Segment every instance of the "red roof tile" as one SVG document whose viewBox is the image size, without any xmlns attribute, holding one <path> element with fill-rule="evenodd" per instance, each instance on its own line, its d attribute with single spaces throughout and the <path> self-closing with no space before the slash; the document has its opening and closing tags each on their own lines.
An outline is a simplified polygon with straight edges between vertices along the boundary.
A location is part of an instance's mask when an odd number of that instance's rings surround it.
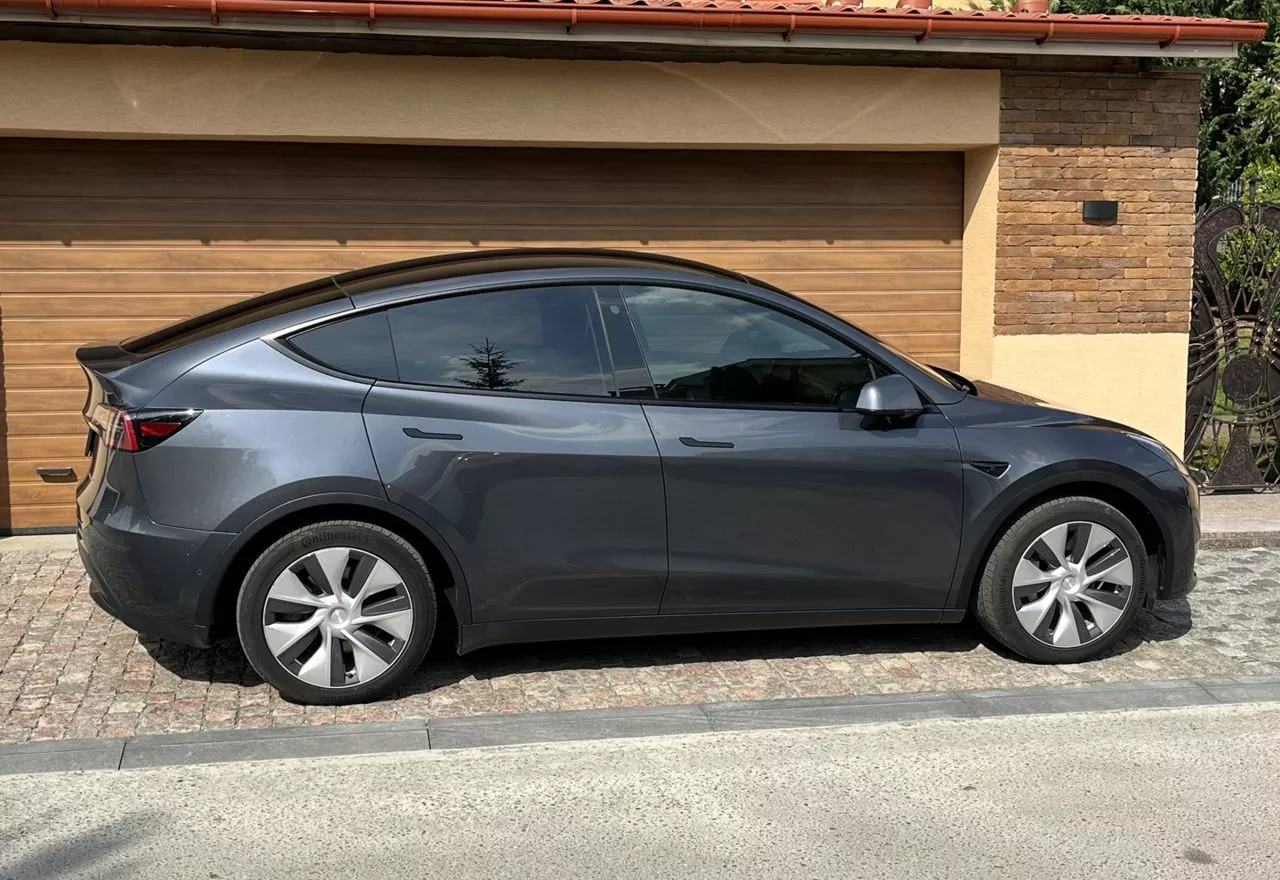
<svg viewBox="0 0 1280 880">
<path fill-rule="evenodd" d="M 1158 43 L 1163 48 L 1179 43 L 1210 44 L 1258 43 L 1265 36 L 1266 23 L 1164 16 L 1127 16 L 1055 14 L 998 11 L 864 7 L 857 1 L 789 2 L 785 0 L 0 0 L 0 9 L 16 9 L 56 19 L 61 13 L 121 18 L 174 16 L 206 19 L 216 26 L 223 16 L 309 19 L 326 18 L 361 21 L 372 27 L 383 21 L 556 25 L 572 30 L 584 26 L 664 28 L 786 34 L 809 33 L 912 37 L 919 41 L 952 38 L 1068 42 Z"/>
</svg>

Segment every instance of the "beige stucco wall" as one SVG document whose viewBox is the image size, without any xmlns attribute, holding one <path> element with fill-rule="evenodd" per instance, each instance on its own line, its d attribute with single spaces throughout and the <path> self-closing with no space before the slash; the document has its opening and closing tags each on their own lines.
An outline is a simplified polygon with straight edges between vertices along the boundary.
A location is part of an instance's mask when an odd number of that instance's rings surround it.
<svg viewBox="0 0 1280 880">
<path fill-rule="evenodd" d="M 873 148 L 957 149 L 998 143 L 1000 79 L 997 71 L 722 63 L 714 64 L 454 58 L 197 48 L 0 42 L 0 135 L 141 138 L 180 137 L 567 146 Z"/>
<path fill-rule="evenodd" d="M 998 147 L 993 146 L 965 151 L 965 161 L 960 370 L 964 374 L 986 378 L 992 375 L 993 361 L 995 277 L 999 179 Z"/>
<path fill-rule="evenodd" d="M 1185 399 L 1184 377 L 1187 369 L 1188 337 L 1186 333 L 1048 334 L 1001 336 L 994 337 L 992 381 L 1026 392 L 1062 406 L 1119 421 L 1145 431 L 1181 454 L 1184 433 Z"/>
</svg>

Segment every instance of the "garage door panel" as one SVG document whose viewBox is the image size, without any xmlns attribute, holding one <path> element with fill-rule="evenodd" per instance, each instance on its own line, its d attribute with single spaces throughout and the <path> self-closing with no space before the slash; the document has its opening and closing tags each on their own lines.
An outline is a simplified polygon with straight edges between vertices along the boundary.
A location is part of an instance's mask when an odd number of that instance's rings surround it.
<svg viewBox="0 0 1280 880">
<path fill-rule="evenodd" d="M 48 435 L 11 436 L 6 438 L 7 455 L 11 459 L 38 459 L 43 465 L 46 461 L 77 457 L 83 454 L 86 434 L 82 431 L 74 435 Z"/>
<path fill-rule="evenodd" d="M 274 270 L 282 272 L 333 273 L 386 263 L 449 253 L 461 247 L 347 246 L 318 247 L 301 245 L 291 247 L 239 246 L 235 244 L 146 246 L 97 246 L 77 243 L 76 247 L 42 244 L 0 244 L 0 264 L 10 270 L 7 274 L 18 277 L 30 270 L 62 271 L 88 270 L 100 276 L 104 270 L 179 272 L 219 271 L 224 272 Z M 822 269 L 843 270 L 889 268 L 908 262 L 919 270 L 961 269 L 961 251 L 948 243 L 909 241 L 780 246 L 770 241 L 737 248 L 728 243 L 719 248 L 668 246 L 662 252 L 700 262 L 730 259 L 739 271 L 757 275 L 761 270 Z M 200 295 L 183 282 L 181 298 Z M 633 241 L 608 243 L 620 247 L 644 249 Z"/>
<path fill-rule="evenodd" d="M 8 485 L 8 504 L 21 506 L 30 505 L 66 504 L 66 490 L 71 483 L 53 482 L 42 482 L 16 482 Z"/>
<path fill-rule="evenodd" d="M 88 459 L 77 456 L 54 460 L 16 460 L 3 462 L 4 468 L 3 473 L 7 481 L 6 485 L 11 486 L 23 483 L 59 486 L 55 483 L 46 483 L 37 473 L 37 468 L 50 467 L 71 468 L 73 472 L 72 479 L 77 480 L 81 478 L 87 473 Z M 55 502 L 65 499 L 55 498 Z"/>
<path fill-rule="evenodd" d="M 961 299 L 959 291 L 860 291 L 855 293 L 805 292 L 804 296 L 816 305 L 833 313 L 866 315 L 884 312 L 922 312 L 939 311 L 951 313 L 958 317 Z"/>
<path fill-rule="evenodd" d="M 5 395 L 5 411 L 9 414 L 82 411 L 87 395 L 84 387 L 68 386 L 38 389 L 24 388 L 7 388 Z M 76 384 L 81 385 L 85 382 L 82 376 Z"/>
<path fill-rule="evenodd" d="M 607 225 L 583 223 L 577 225 L 469 228 L 453 224 L 432 225 L 317 223 L 302 220 L 288 224 L 288 237 L 359 245 L 380 242 L 447 239 L 449 252 L 476 247 L 492 248 L 541 246 L 553 243 L 571 243 L 577 247 L 636 247 L 639 242 L 663 252 L 707 231 L 702 225 Z M 64 225 L 45 221 L 0 222 L 0 239 L 39 242 L 100 242 L 116 234 L 135 242 L 156 241 L 167 233 L 179 241 L 194 242 L 204 238 L 240 242 L 263 241 L 277 231 L 271 225 L 209 222 L 196 224 L 176 221 L 103 222 L 92 224 L 72 221 Z M 830 227 L 803 223 L 767 225 L 743 221 L 740 225 L 722 228 L 724 240 L 706 242 L 710 248 L 746 241 L 770 243 L 789 235 L 804 235 L 816 240 L 834 240 Z M 960 244 L 959 223 L 940 220 L 932 226 L 906 224 L 896 227 L 877 225 L 853 227 L 849 230 L 869 241 L 898 241 L 910 235 L 937 245 Z"/>
<path fill-rule="evenodd" d="M 939 192 L 951 188 L 953 175 L 925 172 L 910 179 L 888 178 L 871 173 L 798 185 L 760 180 L 745 188 L 740 180 L 720 182 L 699 179 L 693 188 L 690 181 L 610 181 L 602 192 L 601 180 L 581 175 L 543 183 L 536 195 L 538 204 L 569 205 L 687 204 L 691 188 L 697 193 L 697 204 L 762 208 L 778 205 L 829 207 L 833 194 L 852 207 L 876 207 L 884 205 L 949 205 L 950 199 L 939 199 Z M 228 179 L 219 191 L 219 200 L 274 204 L 313 205 L 327 199 L 361 203 L 490 205 L 496 207 L 513 204 L 513 189 L 518 192 L 527 178 L 514 173 L 505 179 L 483 178 L 436 180 L 351 177 L 325 179 L 318 194 L 315 177 Z M 157 199 L 166 205 L 185 199 L 205 202 L 207 184 L 183 178 L 172 181 L 147 174 L 99 178 L 81 185 L 68 179 L 47 182 L 0 174 L 0 198 L 48 203 L 69 199 L 99 203 L 150 202 Z"/>
<path fill-rule="evenodd" d="M 69 365 L 75 363 L 74 356 L 76 349 L 89 340 L 73 342 L 34 343 L 24 342 L 20 343 L 5 339 L 0 347 L 6 369 L 14 365 Z M 0 314 L 0 320 L 4 320 L 4 330 L 9 322 Z"/>
<path fill-rule="evenodd" d="M 937 240 L 960 236 L 962 218 L 960 207 L 943 202 L 919 205 L 803 206 L 658 203 L 607 205 L 597 203 L 549 204 L 544 202 L 479 204 L 473 202 L 333 201 L 328 199 L 287 203 L 276 200 L 116 200 L 10 199 L 6 208 L 6 226 L 38 223 L 74 229 L 107 223 L 123 228 L 156 229 L 162 214 L 164 226 L 192 230 L 206 226 L 225 236 L 256 238 L 271 234 L 277 225 L 310 230 L 334 230 L 333 237 L 358 240 L 381 234 L 399 237 L 387 230 L 411 230 L 406 237 L 427 238 L 438 231 L 486 241 L 497 235 L 527 241 L 530 234 L 543 238 L 548 227 L 583 230 L 574 237 L 589 242 L 598 230 L 628 230 L 622 237 L 657 238 L 674 229 L 701 230 L 715 228 L 733 240 L 771 240 L 803 230 L 858 232 L 862 238 L 905 232 Z M 438 211 L 438 222 L 426 219 Z"/>
<path fill-rule="evenodd" d="M 315 145 L 11 140 L 0 144 L 0 323 L 4 369 L 6 494 L 0 499 L 0 527 L 44 527 L 74 523 L 73 484 L 43 482 L 34 474 L 37 466 L 82 468 L 84 379 L 74 362 L 74 350 L 85 342 L 125 337 L 250 296 L 349 269 L 473 248 L 552 245 L 650 250 L 736 269 L 778 284 L 936 364 L 955 367 L 959 346 L 963 165 L 959 154 L 897 153 L 551 150 Z"/>
<path fill-rule="evenodd" d="M 130 294 L 186 292 L 190 295 L 205 294 L 232 294 L 242 297 L 290 286 L 317 278 L 316 270 L 288 272 L 217 271 L 202 270 L 141 272 L 124 270 L 108 273 L 90 270 L 70 272 L 41 270 L 43 271 L 0 272 L 0 289 L 10 293 L 78 294 L 97 292 L 115 292 Z M 166 310 L 151 309 L 150 314 L 164 314 Z"/>
<path fill-rule="evenodd" d="M 104 340 L 117 340 L 144 332 L 173 322 L 174 316 L 154 316 L 127 318 L 80 317 L 51 319 L 17 318 L 6 318 L 4 324 L 4 334 L 6 342 L 20 343 L 27 342 L 86 342 Z"/>
<path fill-rule="evenodd" d="M 76 515 L 73 501 L 60 501 L 47 505 L 16 505 L 0 506 L 0 529 L 25 529 L 60 528 L 75 524 Z"/>
<path fill-rule="evenodd" d="M 5 419 L 5 432 L 8 437 L 56 435 L 77 435 L 83 439 L 87 430 L 83 415 L 83 410 L 86 394 L 82 390 L 80 399 L 72 409 L 52 412 L 48 411 L 18 413 L 8 412 Z"/>
<path fill-rule="evenodd" d="M 844 272 L 831 271 L 795 272 L 759 272 L 756 277 L 798 294 L 807 295 L 830 292 L 849 294 L 861 290 L 882 292 L 900 290 L 911 291 L 957 289 L 960 283 L 960 271 L 931 272 L 904 266 L 897 269 L 855 269 Z"/>
<path fill-rule="evenodd" d="M 175 319 L 201 313 L 234 303 L 250 294 L 243 292 L 236 294 L 200 294 L 168 295 L 164 293 L 146 294 L 87 294 L 55 292 L 48 294 L 0 295 L 0 313 L 9 318 L 89 317 L 108 316 L 139 318 L 155 315 L 171 316 Z"/>
<path fill-rule="evenodd" d="M 227 272 L 197 270 L 188 273 L 176 272 L 143 273 L 123 271 L 106 275 L 99 272 L 0 272 L 0 288 L 15 293 L 76 294 L 95 291 L 117 291 L 123 294 L 167 293 L 188 288 L 204 293 L 223 293 L 244 296 L 303 283 L 316 278 L 316 272 L 275 273 Z M 790 291 L 824 291 L 954 289 L 960 285 L 960 269 L 932 270 L 916 267 L 907 257 L 875 267 L 781 271 L 763 269 L 753 272 L 757 277 Z M 157 306 L 147 311 L 149 315 L 185 314 L 187 308 L 171 308 L 172 298 L 165 298 L 166 307 L 160 307 L 161 299 L 156 297 Z"/>
<path fill-rule="evenodd" d="M 522 149 L 379 146 L 336 144 L 279 148 L 258 143 L 133 141 L 116 143 L 108 153 L 103 151 L 104 142 L 26 140 L 6 148 L 15 161 L 38 162 L 42 170 L 62 176 L 82 173 L 87 162 L 104 175 L 146 175 L 153 179 L 172 177 L 189 182 L 195 175 L 219 187 L 225 178 L 244 179 L 244 167 L 251 163 L 255 180 L 277 176 L 319 179 L 377 178 L 381 177 L 436 180 L 504 178 L 536 180 L 579 179 L 589 176 L 612 180 L 632 180 L 637 167 L 644 164 L 645 180 L 700 179 L 741 183 L 744 175 L 758 174 L 760 180 L 778 180 L 787 172 L 804 173 L 804 179 L 831 180 L 858 174 L 874 176 L 888 169 L 898 178 L 937 172 L 958 179 L 963 170 L 958 154 L 945 154 L 950 161 L 939 163 L 940 154 L 917 152 L 880 153 L 816 151 L 755 151 L 657 150 L 645 152 L 662 160 L 647 163 L 638 151 L 531 148 Z M 589 166 L 581 158 L 590 154 Z"/>
<path fill-rule="evenodd" d="M 959 333 L 960 317 L 953 313 L 909 312 L 860 314 L 855 321 L 862 329 L 877 335 L 893 333 L 932 332 Z"/>
<path fill-rule="evenodd" d="M 61 388 L 72 387 L 84 381 L 84 374 L 78 366 L 69 364 L 42 366 L 11 366 L 5 371 L 4 380 L 6 389 L 10 391 L 28 389 Z"/>
</svg>

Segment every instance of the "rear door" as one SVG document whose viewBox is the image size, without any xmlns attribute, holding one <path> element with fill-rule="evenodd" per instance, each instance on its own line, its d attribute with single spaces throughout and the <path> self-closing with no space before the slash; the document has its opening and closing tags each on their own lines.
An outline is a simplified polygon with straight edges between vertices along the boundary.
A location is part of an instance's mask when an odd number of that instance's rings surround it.
<svg viewBox="0 0 1280 880">
<path fill-rule="evenodd" d="M 464 294 L 399 306 L 387 311 L 400 381 L 376 383 L 365 403 L 365 418 L 377 465 L 391 500 L 416 512 L 445 537 L 466 572 L 474 622 L 657 614 L 667 569 L 663 486 L 657 447 L 638 401 L 627 399 L 628 371 L 604 342 L 606 321 L 626 320 L 619 306 L 603 314 L 601 298 L 592 286 L 561 286 Z M 644 382 L 640 393 L 653 393 Z"/>
<path fill-rule="evenodd" d="M 927 412 L 906 425 L 873 424 L 847 409 L 865 383 L 888 372 L 887 368 L 821 329 L 762 304 L 716 292 L 670 287 L 622 287 L 624 299 L 654 381 L 658 399 L 643 405 L 662 455 L 667 501 L 670 572 L 661 612 L 682 613 L 942 608 L 958 553 L 961 523 L 961 463 L 955 430 L 939 412 Z"/>
</svg>

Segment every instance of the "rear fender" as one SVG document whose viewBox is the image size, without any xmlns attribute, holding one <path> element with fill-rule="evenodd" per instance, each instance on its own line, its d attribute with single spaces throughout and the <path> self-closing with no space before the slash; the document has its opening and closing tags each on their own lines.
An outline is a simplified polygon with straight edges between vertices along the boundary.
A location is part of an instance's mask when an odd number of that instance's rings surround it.
<svg viewBox="0 0 1280 880">
<path fill-rule="evenodd" d="M 449 570 L 451 584 L 442 590 L 460 625 L 471 624 L 471 606 L 465 575 L 453 551 L 437 531 L 410 511 L 381 498 L 353 492 L 327 492 L 296 498 L 258 516 L 240 530 L 215 563 L 208 582 L 219 585 L 217 589 L 206 590 L 198 609 L 197 620 L 212 623 L 219 605 L 227 591 L 239 591 L 238 574 L 243 568 L 242 552 L 258 543 L 262 536 L 274 533 L 289 521 L 301 524 L 331 518 L 358 518 L 361 510 L 367 511 L 370 519 L 389 526 L 416 545 L 425 540 L 435 549 Z"/>
</svg>

